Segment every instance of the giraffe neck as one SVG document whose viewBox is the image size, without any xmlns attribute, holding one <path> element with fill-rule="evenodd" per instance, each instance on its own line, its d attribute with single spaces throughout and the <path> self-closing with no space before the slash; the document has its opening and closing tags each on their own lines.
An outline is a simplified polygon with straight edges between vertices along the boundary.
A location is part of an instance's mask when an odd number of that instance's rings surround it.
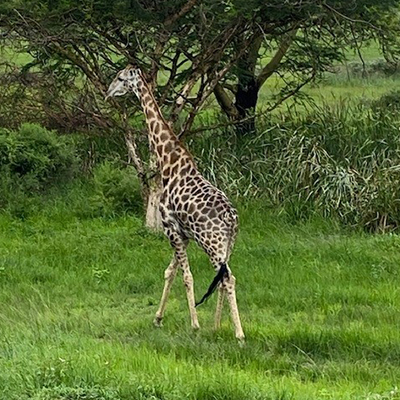
<svg viewBox="0 0 400 400">
<path fill-rule="evenodd" d="M 158 169 L 165 175 L 166 171 L 175 171 L 171 167 L 177 164 L 181 159 L 180 168 L 187 164 L 195 165 L 190 155 L 174 133 L 169 125 L 165 120 L 157 103 L 150 89 L 142 77 L 140 88 L 140 99 L 147 123 L 150 146 L 152 151 L 156 156 Z M 176 167 L 175 172 L 177 172 Z"/>
</svg>

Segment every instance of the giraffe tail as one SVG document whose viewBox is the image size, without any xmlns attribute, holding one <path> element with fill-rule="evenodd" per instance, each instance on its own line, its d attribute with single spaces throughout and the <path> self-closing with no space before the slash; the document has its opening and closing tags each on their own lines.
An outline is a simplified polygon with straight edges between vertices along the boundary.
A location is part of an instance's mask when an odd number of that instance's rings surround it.
<svg viewBox="0 0 400 400">
<path fill-rule="evenodd" d="M 228 271 L 226 263 L 222 263 L 220 264 L 220 268 L 217 273 L 217 274 L 213 280 L 206 293 L 199 302 L 196 303 L 196 307 L 200 305 L 210 297 L 213 292 L 214 292 L 218 285 L 223 280 L 224 276 L 228 274 Z"/>
</svg>

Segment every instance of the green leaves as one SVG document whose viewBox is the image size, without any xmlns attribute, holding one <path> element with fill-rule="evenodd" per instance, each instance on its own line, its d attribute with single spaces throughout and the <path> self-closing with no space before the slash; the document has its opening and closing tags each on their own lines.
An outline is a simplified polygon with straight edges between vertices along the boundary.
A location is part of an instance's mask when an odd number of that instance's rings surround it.
<svg viewBox="0 0 400 400">
<path fill-rule="evenodd" d="M 57 181 L 57 183 L 73 176 L 77 170 L 78 160 L 73 143 L 66 137 L 59 137 L 55 132 L 49 131 L 36 125 L 29 124 L 25 124 L 17 131 L 0 130 L 0 172 L 1 176 L 0 205 L 5 205 L 20 191 L 30 194 L 47 189 Z"/>
</svg>

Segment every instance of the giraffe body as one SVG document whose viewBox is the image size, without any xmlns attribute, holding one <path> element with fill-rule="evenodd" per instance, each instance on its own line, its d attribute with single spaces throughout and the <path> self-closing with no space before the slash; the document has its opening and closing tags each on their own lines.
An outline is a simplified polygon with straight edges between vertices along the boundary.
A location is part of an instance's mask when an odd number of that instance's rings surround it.
<svg viewBox="0 0 400 400">
<path fill-rule="evenodd" d="M 188 261 L 186 250 L 190 239 L 194 239 L 209 257 L 217 273 L 208 291 L 200 303 L 210 295 L 218 285 L 219 289 L 215 325 L 217 329 L 220 325 L 221 313 L 225 293 L 229 304 L 237 338 L 243 341 L 244 337 L 237 307 L 235 289 L 235 279 L 228 266 L 229 259 L 237 233 L 238 223 L 237 213 L 223 192 L 216 188 L 199 173 L 191 155 L 175 135 L 169 125 L 164 119 L 158 106 L 139 69 L 129 66 L 118 73 L 108 90 L 107 97 L 121 95 L 131 91 L 139 97 L 146 119 L 149 135 L 150 147 L 157 159 L 157 164 L 162 180 L 162 191 L 160 203 L 160 210 L 164 231 L 175 252 L 172 260 L 165 272 L 165 283 L 160 305 L 155 318 L 155 324 L 161 326 L 169 293 L 178 268 L 182 269 L 191 318 L 192 328 L 199 328 L 194 295 L 193 280 Z"/>
</svg>

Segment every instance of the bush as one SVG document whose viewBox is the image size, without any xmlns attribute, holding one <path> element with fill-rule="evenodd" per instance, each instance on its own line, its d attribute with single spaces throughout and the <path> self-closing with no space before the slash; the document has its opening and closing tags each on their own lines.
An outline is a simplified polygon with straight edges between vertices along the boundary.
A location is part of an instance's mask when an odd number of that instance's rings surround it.
<svg viewBox="0 0 400 400">
<path fill-rule="evenodd" d="M 89 183 L 89 190 L 88 197 L 80 205 L 76 212 L 82 216 L 105 216 L 129 213 L 141 213 L 143 207 L 139 182 L 134 171 L 130 168 L 122 167 L 116 162 L 106 161 L 94 167 L 93 176 Z"/>
<path fill-rule="evenodd" d="M 0 209 L 6 210 L 19 218 L 24 218 L 28 215 L 39 211 L 46 199 L 53 199 L 55 203 L 55 212 L 58 207 L 81 217 L 88 217 L 107 216 L 132 212 L 137 213 L 142 210 L 142 202 L 139 183 L 133 170 L 121 165 L 121 161 L 106 161 L 109 156 L 119 157 L 114 150 L 110 156 L 110 145 L 106 145 L 102 152 L 96 151 L 95 163 L 91 170 L 92 175 L 79 173 L 85 168 L 84 152 L 89 145 L 85 138 L 79 137 L 79 151 L 77 147 L 77 139 L 70 136 L 60 135 L 34 124 L 24 124 L 17 130 L 11 130 L 0 129 Z"/>
<path fill-rule="evenodd" d="M 76 154 L 76 148 L 72 140 L 64 136 L 60 136 L 37 125 L 29 124 L 23 124 L 19 130 L 13 131 L 0 129 L 0 172 L 1 176 L 0 189 L 0 208 L 4 208 L 10 205 L 19 207 L 29 201 L 28 196 L 48 191 L 52 187 L 71 179 L 78 170 L 79 160 Z"/>
<path fill-rule="evenodd" d="M 4 129 L 0 130 L 0 167 L 2 171 L 25 185 L 28 190 L 39 190 L 54 182 L 55 179 L 69 175 L 73 175 L 77 166 L 76 152 L 74 144 L 64 136 L 60 136 L 37 125 L 31 124 L 25 124 L 17 131 L 9 131 Z"/>
<path fill-rule="evenodd" d="M 364 64 L 360 62 L 352 62 L 348 64 L 349 72 L 355 77 L 362 77 L 375 75 L 378 76 L 392 76 L 398 74 L 400 70 L 398 63 L 388 62 L 383 59 L 377 59 L 370 62 L 365 62 Z"/>
<path fill-rule="evenodd" d="M 386 112 L 389 111 L 398 111 L 400 108 L 400 90 L 390 91 L 389 93 L 382 96 L 378 99 L 374 101 L 373 101 L 371 105 L 374 110 Z"/>
</svg>

